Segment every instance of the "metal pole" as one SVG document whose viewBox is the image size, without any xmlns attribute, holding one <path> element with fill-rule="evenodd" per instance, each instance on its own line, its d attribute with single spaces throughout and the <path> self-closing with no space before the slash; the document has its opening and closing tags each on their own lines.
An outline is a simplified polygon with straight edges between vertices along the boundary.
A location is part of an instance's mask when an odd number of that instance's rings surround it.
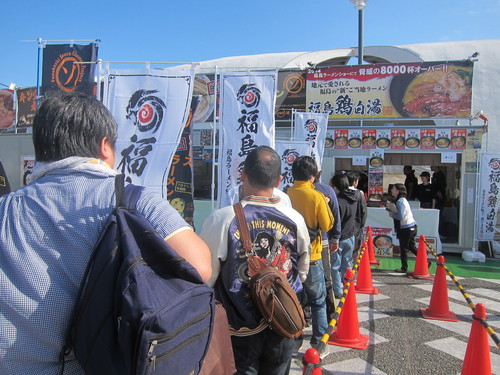
<svg viewBox="0 0 500 375">
<path fill-rule="evenodd" d="M 364 9 L 360 9 L 359 11 L 358 9 L 358 64 L 362 66 L 364 58 L 363 51 L 363 27 Z"/>
<path fill-rule="evenodd" d="M 43 44 L 42 38 L 41 37 L 37 39 L 38 45 L 38 50 L 37 69 L 37 82 L 36 101 L 36 107 L 38 108 L 41 95 L 40 94 L 40 71 L 41 55 Z"/>
</svg>

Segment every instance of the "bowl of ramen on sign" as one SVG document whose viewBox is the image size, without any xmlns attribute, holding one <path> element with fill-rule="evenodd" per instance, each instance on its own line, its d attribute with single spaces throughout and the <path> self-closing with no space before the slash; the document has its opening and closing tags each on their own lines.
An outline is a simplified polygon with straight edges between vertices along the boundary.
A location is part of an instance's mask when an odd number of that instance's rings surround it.
<svg viewBox="0 0 500 375">
<path fill-rule="evenodd" d="M 381 167 L 383 164 L 383 159 L 380 157 L 374 157 L 370 159 L 370 165 L 373 167 Z"/>
<path fill-rule="evenodd" d="M 420 143 L 419 139 L 414 137 L 411 137 L 406 140 L 406 146 L 409 148 L 414 148 L 418 147 Z"/>
<path fill-rule="evenodd" d="M 391 249 L 393 245 L 391 236 L 385 235 L 379 235 L 374 238 L 374 246 L 378 249 L 378 253 L 381 255 L 392 255 L 391 253 Z"/>
<path fill-rule="evenodd" d="M 325 148 L 329 148 L 333 147 L 334 143 L 333 139 L 331 138 L 326 138 L 325 141 Z"/>
<path fill-rule="evenodd" d="M 386 148 L 390 146 L 390 140 L 387 138 L 379 138 L 376 143 L 379 148 Z"/>
<path fill-rule="evenodd" d="M 461 136 L 454 136 L 453 138 L 452 136 L 451 142 L 452 146 L 457 147 L 463 147 L 466 143 L 466 141 L 465 137 Z"/>
<path fill-rule="evenodd" d="M 338 147 L 343 147 L 347 146 L 348 142 L 348 141 L 347 137 L 341 136 L 342 137 L 337 137 L 335 140 L 335 146 Z"/>
<path fill-rule="evenodd" d="M 370 146 L 374 146 L 376 141 L 375 137 L 371 136 L 365 136 L 362 141 L 363 145 L 370 147 Z"/>
<path fill-rule="evenodd" d="M 421 146 L 426 147 L 431 147 L 435 144 L 435 140 L 434 137 L 430 136 L 425 136 L 421 138 Z"/>
<path fill-rule="evenodd" d="M 445 148 L 449 147 L 450 143 L 450 140 L 447 138 L 443 137 L 436 139 L 436 146 L 439 148 Z"/>
<path fill-rule="evenodd" d="M 359 148 L 361 145 L 361 139 L 359 138 L 352 138 L 348 141 L 349 147 L 354 148 Z"/>
<path fill-rule="evenodd" d="M 401 136 L 396 136 L 392 138 L 391 142 L 392 146 L 397 148 L 402 147 L 405 145 L 405 139 Z"/>
</svg>

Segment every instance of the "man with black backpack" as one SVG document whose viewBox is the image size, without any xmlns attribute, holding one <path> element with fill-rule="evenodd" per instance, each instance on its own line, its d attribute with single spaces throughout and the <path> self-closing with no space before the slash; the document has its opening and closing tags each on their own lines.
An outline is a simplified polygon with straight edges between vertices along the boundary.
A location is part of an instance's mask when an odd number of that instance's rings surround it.
<svg viewBox="0 0 500 375">
<path fill-rule="evenodd" d="M 216 211 L 205 220 L 200 236 L 205 240 L 212 252 L 212 262 L 213 274 L 208 285 L 214 285 L 217 299 L 221 301 L 227 312 L 236 366 L 239 374 L 252 374 L 263 373 L 276 375 L 289 374 L 293 345 L 293 339 L 284 336 L 271 328 L 252 299 L 250 284 L 249 258 L 273 267 L 282 272 L 297 294 L 302 291 L 302 282 L 307 276 L 309 264 L 309 241 L 307 228 L 301 215 L 292 208 L 281 204 L 279 197 L 273 197 L 273 188 L 279 185 L 281 178 L 281 160 L 272 148 L 265 146 L 258 146 L 247 155 L 241 177 L 246 197 L 241 200 L 244 215 L 240 215 L 241 221 L 246 221 L 250 239 L 250 246 L 245 246 L 248 242 L 243 240 L 233 205 Z"/>
<path fill-rule="evenodd" d="M 85 270 L 93 249 L 97 242 L 115 205 L 115 172 L 112 168 L 115 160 L 116 124 L 109 111 L 95 98 L 76 93 L 54 93 L 41 102 L 33 123 L 33 139 L 37 163 L 28 185 L 0 198 L 0 375 L 58 374 L 61 370 L 60 354 Z M 203 280 L 208 280 L 211 270 L 209 249 L 165 199 L 148 189 L 140 190 L 136 207 L 171 248 L 193 265 Z M 69 356 L 64 367 L 67 374 L 85 374 L 77 360 Z"/>
</svg>

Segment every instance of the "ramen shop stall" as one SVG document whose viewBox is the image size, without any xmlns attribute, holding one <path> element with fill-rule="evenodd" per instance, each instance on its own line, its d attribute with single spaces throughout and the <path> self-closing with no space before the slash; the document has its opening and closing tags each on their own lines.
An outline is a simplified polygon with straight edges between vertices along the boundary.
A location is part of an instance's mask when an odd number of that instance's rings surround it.
<svg viewBox="0 0 500 375">
<path fill-rule="evenodd" d="M 459 252 L 472 246 L 474 209 L 474 200 L 472 196 L 476 181 L 473 167 L 478 150 L 481 146 L 482 126 L 432 125 L 427 121 L 415 126 L 415 121 L 406 125 L 384 124 L 371 126 L 371 122 L 365 121 L 362 126 L 348 126 L 329 128 L 327 143 L 332 145 L 326 148 L 322 174 L 329 176 L 340 170 L 354 170 L 365 173 L 368 177 L 367 191 L 368 203 L 368 217 L 366 225 L 372 227 L 374 238 L 378 245 L 377 251 L 379 255 L 392 256 L 398 243 L 393 228 L 393 222 L 384 207 L 384 203 L 388 196 L 389 184 L 404 183 L 403 167 L 411 164 L 420 185 L 420 175 L 424 170 L 433 175 L 431 168 L 438 166 L 445 176 L 446 182 L 446 196 L 442 210 L 421 208 L 419 201 L 409 201 L 418 227 L 418 235 L 424 234 L 429 244 L 439 252 Z"/>
</svg>

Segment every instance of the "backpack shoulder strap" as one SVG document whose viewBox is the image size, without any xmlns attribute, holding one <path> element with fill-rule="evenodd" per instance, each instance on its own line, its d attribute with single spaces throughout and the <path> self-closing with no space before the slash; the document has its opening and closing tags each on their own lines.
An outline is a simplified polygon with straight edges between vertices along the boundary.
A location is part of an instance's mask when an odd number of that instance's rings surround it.
<svg viewBox="0 0 500 375">
<path fill-rule="evenodd" d="M 124 186 L 125 180 L 125 174 L 118 174 L 115 178 L 115 187 L 116 203 L 116 207 L 131 209 L 136 209 L 136 205 L 141 193 L 145 187 L 131 184 Z"/>
<path fill-rule="evenodd" d="M 252 243 L 250 237 L 244 212 L 241 202 L 237 202 L 237 203 L 233 205 L 233 209 L 234 209 L 237 221 L 238 228 L 240 232 L 242 243 L 244 250 L 248 252 L 252 250 Z"/>
</svg>

